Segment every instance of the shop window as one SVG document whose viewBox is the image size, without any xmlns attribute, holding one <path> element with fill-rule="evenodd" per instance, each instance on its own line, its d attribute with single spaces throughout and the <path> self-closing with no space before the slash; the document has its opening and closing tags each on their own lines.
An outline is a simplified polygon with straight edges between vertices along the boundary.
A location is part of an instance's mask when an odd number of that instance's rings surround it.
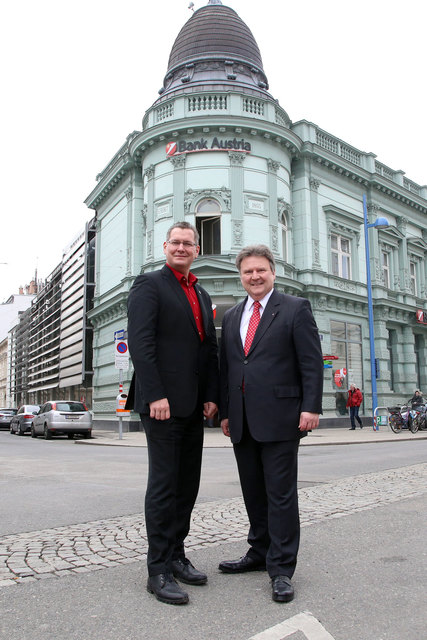
<svg viewBox="0 0 427 640">
<path fill-rule="evenodd" d="M 199 233 L 200 239 L 200 255 L 219 255 L 221 252 L 221 212 L 219 203 L 213 199 L 204 199 L 196 206 L 196 227 Z"/>
<path fill-rule="evenodd" d="M 361 326 L 357 324 L 337 321 L 331 321 L 331 350 L 333 355 L 338 357 L 333 361 L 334 365 L 332 379 L 332 387 L 335 392 L 336 409 L 337 415 L 344 415 L 347 413 L 346 404 L 349 385 L 353 383 L 362 390 L 363 382 L 362 353 L 362 339 Z"/>
<path fill-rule="evenodd" d="M 331 234 L 331 257 L 332 275 L 347 279 L 351 279 L 351 254 L 350 241 L 348 238 L 335 234 Z"/>
</svg>

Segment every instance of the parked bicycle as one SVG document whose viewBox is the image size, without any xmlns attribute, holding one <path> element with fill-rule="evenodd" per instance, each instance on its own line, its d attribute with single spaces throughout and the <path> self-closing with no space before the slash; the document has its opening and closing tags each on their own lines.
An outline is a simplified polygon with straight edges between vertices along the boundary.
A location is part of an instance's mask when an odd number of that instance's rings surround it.
<svg viewBox="0 0 427 640">
<path fill-rule="evenodd" d="M 390 427 L 394 433 L 398 433 L 403 429 L 407 429 L 414 433 L 416 433 L 419 429 L 421 412 L 419 408 L 415 409 L 407 405 L 391 407 L 387 408 L 390 414 L 389 419 L 389 423 Z"/>
<path fill-rule="evenodd" d="M 419 430 L 427 430 L 427 403 L 418 406 L 417 409 L 418 414 L 417 418 L 416 418 Z"/>
</svg>

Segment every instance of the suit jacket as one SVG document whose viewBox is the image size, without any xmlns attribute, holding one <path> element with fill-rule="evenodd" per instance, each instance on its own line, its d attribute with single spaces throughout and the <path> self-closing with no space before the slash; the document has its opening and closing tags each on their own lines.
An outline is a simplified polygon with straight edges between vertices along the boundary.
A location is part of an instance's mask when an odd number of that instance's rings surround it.
<svg viewBox="0 0 427 640">
<path fill-rule="evenodd" d="M 261 442 L 296 440 L 304 435 L 298 429 L 300 412 L 322 413 L 323 361 L 318 331 L 308 300 L 280 293 L 274 290 L 262 315 L 248 355 L 244 355 L 240 332 L 241 317 L 247 299 L 226 312 L 222 327 L 220 367 L 220 418 L 228 418 L 231 439 L 234 444 L 242 438 L 243 418 L 242 383 L 244 378 L 244 399 L 247 421 L 252 437 Z"/>
<path fill-rule="evenodd" d="M 150 272 L 137 277 L 130 290 L 128 300 L 128 337 L 129 349 L 135 371 L 128 397 L 127 407 L 141 413 L 149 413 L 149 403 L 167 397 L 172 416 L 183 417 L 190 416 L 196 407 L 197 401 L 218 403 L 218 366 L 216 334 L 213 319 L 211 299 L 206 291 L 196 283 L 195 288 L 200 304 L 205 332 L 205 339 L 201 342 L 190 304 L 180 284 L 171 269 L 165 265 L 160 271 Z"/>
</svg>

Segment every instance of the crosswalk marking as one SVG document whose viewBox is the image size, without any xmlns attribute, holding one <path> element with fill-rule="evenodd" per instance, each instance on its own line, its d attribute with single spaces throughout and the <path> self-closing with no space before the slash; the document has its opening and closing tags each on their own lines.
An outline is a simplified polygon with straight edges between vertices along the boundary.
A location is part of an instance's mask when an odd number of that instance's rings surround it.
<svg viewBox="0 0 427 640">
<path fill-rule="evenodd" d="M 307 640 L 334 640 L 334 638 L 310 612 L 306 611 L 298 614 L 248 639 L 251 640 L 283 640 L 298 631 L 303 632 Z"/>
</svg>

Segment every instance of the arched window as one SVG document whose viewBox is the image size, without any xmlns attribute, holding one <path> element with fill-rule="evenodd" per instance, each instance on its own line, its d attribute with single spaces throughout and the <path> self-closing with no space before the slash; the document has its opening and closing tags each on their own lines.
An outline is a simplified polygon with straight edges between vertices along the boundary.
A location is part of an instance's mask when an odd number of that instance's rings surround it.
<svg viewBox="0 0 427 640">
<path fill-rule="evenodd" d="M 288 260 L 288 245 L 287 247 L 288 239 L 288 228 L 286 216 L 283 212 L 281 217 L 279 227 L 279 231 L 281 235 L 282 257 L 285 262 L 289 261 Z"/>
<path fill-rule="evenodd" d="M 199 202 L 196 208 L 196 227 L 200 236 L 200 255 L 217 255 L 221 253 L 221 211 L 220 206 L 217 200 L 210 198 L 206 198 Z"/>
</svg>

